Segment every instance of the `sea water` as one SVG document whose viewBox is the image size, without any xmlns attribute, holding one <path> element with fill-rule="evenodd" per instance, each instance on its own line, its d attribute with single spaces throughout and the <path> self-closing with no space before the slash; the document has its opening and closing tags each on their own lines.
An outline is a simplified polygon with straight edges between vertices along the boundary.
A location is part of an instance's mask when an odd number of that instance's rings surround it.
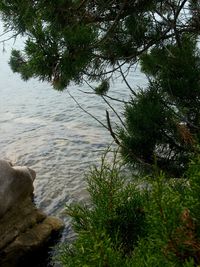
<svg viewBox="0 0 200 267">
<path fill-rule="evenodd" d="M 98 164 L 102 153 L 113 140 L 108 131 L 93 118 L 82 110 L 77 105 L 68 93 L 69 91 L 84 109 L 106 125 L 106 109 L 109 110 L 111 121 L 113 127 L 120 123 L 113 112 L 100 97 L 93 94 L 88 94 L 84 92 L 92 92 L 91 88 L 86 84 L 80 85 L 71 85 L 61 93 L 52 88 L 51 84 L 34 79 L 32 79 L 27 82 L 21 80 L 20 75 L 12 72 L 8 64 L 10 53 L 12 48 L 16 48 L 23 49 L 23 45 L 24 40 L 19 37 L 15 43 L 13 39 L 7 41 L 4 45 L 0 42 L 0 158 L 9 160 L 18 165 L 25 165 L 32 168 L 36 171 L 37 175 L 34 185 L 35 201 L 38 207 L 42 208 L 47 214 L 54 215 L 64 219 L 67 227 L 69 220 L 65 214 L 65 206 L 75 201 L 86 201 L 88 196 L 86 188 L 85 175 L 91 165 Z M 113 78 L 109 95 L 116 98 L 127 101 L 129 99 L 130 91 L 117 73 Z M 138 86 L 145 86 L 146 81 L 144 77 L 138 70 L 132 69 L 128 76 L 128 80 L 133 89 L 136 91 Z M 123 112 L 124 104 L 117 102 L 108 99 L 122 118 Z M 0 33 L 2 33 L 2 27 L 0 27 Z"/>
</svg>

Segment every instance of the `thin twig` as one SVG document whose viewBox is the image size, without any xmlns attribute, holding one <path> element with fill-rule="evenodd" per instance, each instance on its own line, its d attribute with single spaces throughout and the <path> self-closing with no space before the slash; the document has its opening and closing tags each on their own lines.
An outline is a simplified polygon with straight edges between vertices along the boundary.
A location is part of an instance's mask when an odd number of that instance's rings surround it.
<svg viewBox="0 0 200 267">
<path fill-rule="evenodd" d="M 0 43 L 3 43 L 10 40 L 14 38 L 16 41 L 16 39 L 18 35 L 18 34 L 18 33 L 11 36 L 6 39 L 2 40 L 0 40 Z"/>
<path fill-rule="evenodd" d="M 119 12 L 115 18 L 112 24 L 109 29 L 108 29 L 106 33 L 103 37 L 103 38 L 98 41 L 97 43 L 98 45 L 104 41 L 112 31 L 120 18 L 121 15 L 127 3 L 127 0 L 124 0 L 124 2 L 119 11 Z"/>
<path fill-rule="evenodd" d="M 88 76 L 91 77 L 95 78 L 96 77 L 100 77 L 104 76 L 108 74 L 113 74 L 115 71 L 120 70 L 118 69 L 127 63 L 125 60 L 120 66 L 115 67 L 111 70 L 103 72 L 99 74 L 91 74 L 84 71 L 83 73 Z"/>
<path fill-rule="evenodd" d="M 125 104 L 129 104 L 131 102 L 128 101 L 117 99 L 108 95 L 102 94 L 102 96 L 111 100 Z M 85 94 L 96 95 L 96 96 L 98 95 L 94 92 L 82 91 L 84 90 L 78 89 L 79 91 Z"/>
<path fill-rule="evenodd" d="M 118 146 L 119 144 L 120 146 L 120 143 L 113 130 L 112 129 L 111 123 L 110 120 L 109 113 L 106 109 L 106 117 L 107 121 L 108 129 L 112 137 Z"/>
<path fill-rule="evenodd" d="M 0 37 L 1 37 L 10 32 L 12 32 L 12 30 L 10 29 L 6 31 L 4 31 L 1 35 L 0 33 Z"/>
<path fill-rule="evenodd" d="M 130 90 L 132 94 L 136 97 L 137 95 L 133 89 L 132 89 L 125 76 L 122 70 L 121 66 L 119 66 L 120 72 L 123 78 L 123 79 L 127 86 Z"/>
<path fill-rule="evenodd" d="M 104 96 L 102 96 L 102 98 L 105 102 L 111 109 L 117 117 L 125 129 L 127 130 L 125 125 L 123 121 L 117 112 L 111 104 L 106 100 Z"/>
<path fill-rule="evenodd" d="M 74 97 L 74 95 L 73 97 L 69 91 L 66 92 L 69 94 L 69 95 L 81 110 L 83 111 L 95 120 L 100 124 L 106 129 L 109 130 L 108 127 L 97 118 L 92 114 L 83 108 L 79 103 Z"/>
</svg>

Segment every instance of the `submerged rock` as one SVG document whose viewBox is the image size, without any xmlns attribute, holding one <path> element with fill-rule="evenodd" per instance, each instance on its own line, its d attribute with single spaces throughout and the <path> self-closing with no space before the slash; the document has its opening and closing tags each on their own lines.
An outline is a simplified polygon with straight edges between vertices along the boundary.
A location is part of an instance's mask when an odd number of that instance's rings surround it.
<svg viewBox="0 0 200 267">
<path fill-rule="evenodd" d="M 0 266 L 4 267 L 27 266 L 31 266 L 35 256 L 37 257 L 48 245 L 63 228 L 63 223 L 60 219 L 50 216 L 48 216 L 38 209 L 32 201 L 33 187 L 33 182 L 36 176 L 34 171 L 25 167 L 13 167 L 8 162 L 0 160 L 0 165 Z"/>
</svg>

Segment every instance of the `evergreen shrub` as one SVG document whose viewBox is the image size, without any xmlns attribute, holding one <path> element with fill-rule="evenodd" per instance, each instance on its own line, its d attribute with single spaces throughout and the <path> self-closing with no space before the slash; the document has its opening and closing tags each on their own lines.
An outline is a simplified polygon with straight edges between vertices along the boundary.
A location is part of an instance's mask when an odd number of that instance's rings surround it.
<svg viewBox="0 0 200 267">
<path fill-rule="evenodd" d="M 157 266 L 176 267 L 187 267 L 198 266 L 200 263 L 200 233 L 199 229 L 200 219 L 199 211 L 200 205 L 200 159 L 198 158 L 190 164 L 190 167 L 183 178 L 179 179 L 168 178 L 162 173 L 155 172 L 154 178 L 143 177 L 143 179 L 139 178 L 140 184 L 136 183 L 129 173 L 128 176 L 115 155 L 113 162 L 107 163 L 105 155 L 102 159 L 102 163 L 100 167 L 92 167 L 87 177 L 88 188 L 91 198 L 91 203 L 86 205 L 80 204 L 73 204 L 67 208 L 67 214 L 71 216 L 73 220 L 73 227 L 77 235 L 76 239 L 71 243 L 65 243 L 60 246 L 54 260 L 59 262 L 63 266 L 71 266 L 84 267 L 88 266 L 113 267 L 121 266 L 128 267 L 153 267 Z"/>
</svg>

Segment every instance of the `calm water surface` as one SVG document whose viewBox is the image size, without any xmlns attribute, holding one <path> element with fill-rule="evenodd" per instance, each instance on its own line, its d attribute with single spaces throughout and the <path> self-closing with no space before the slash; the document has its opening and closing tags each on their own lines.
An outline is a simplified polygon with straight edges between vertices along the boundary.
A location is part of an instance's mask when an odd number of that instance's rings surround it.
<svg viewBox="0 0 200 267">
<path fill-rule="evenodd" d="M 57 216 L 65 220 L 67 226 L 70 223 L 64 214 L 64 209 L 65 205 L 77 200 L 83 200 L 87 199 L 86 184 L 84 180 L 84 175 L 90 165 L 97 163 L 102 151 L 113 141 L 108 132 L 93 119 L 78 108 L 78 107 L 65 90 L 63 93 L 53 90 L 50 84 L 40 82 L 33 79 L 27 82 L 22 81 L 18 74 L 13 74 L 7 63 L 9 59 L 10 52 L 13 42 L 7 42 L 6 47 L 6 52 L 4 52 L 0 44 L 0 148 L 1 158 L 8 159 L 18 165 L 26 165 L 33 168 L 37 173 L 37 177 L 34 183 L 35 189 L 35 200 L 38 206 L 49 214 Z M 99 97 L 82 93 L 78 89 L 89 91 L 89 87 L 85 85 L 81 87 L 72 86 L 68 89 L 79 102 L 82 106 L 105 123 L 105 112 L 106 106 Z M 121 81 L 120 79 L 116 79 L 110 94 L 122 99 L 127 99 L 129 91 Z M 145 84 L 144 77 L 138 72 L 133 72 L 129 79 L 134 87 L 140 86 Z M 120 104 L 114 105 L 118 111 L 122 111 Z M 15 45 L 23 47 L 20 39 Z M 113 124 L 118 121 L 111 115 Z"/>
</svg>

